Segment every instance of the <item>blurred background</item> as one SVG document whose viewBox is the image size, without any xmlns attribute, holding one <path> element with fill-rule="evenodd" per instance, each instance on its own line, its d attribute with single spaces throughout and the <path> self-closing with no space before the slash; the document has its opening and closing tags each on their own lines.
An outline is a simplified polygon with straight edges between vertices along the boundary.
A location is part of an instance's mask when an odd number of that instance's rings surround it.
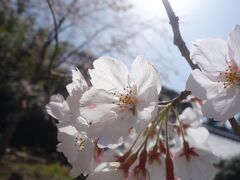
<svg viewBox="0 0 240 180">
<path fill-rule="evenodd" d="M 162 92 L 161 98 L 165 100 L 176 97 L 180 91 L 184 90 L 186 79 L 192 70 L 181 56 L 178 50 L 172 43 L 172 33 L 166 13 L 161 0 L 50 0 L 56 19 L 57 35 L 50 8 L 46 0 L 0 0 L 0 160 L 0 179 L 69 179 L 69 168 L 63 155 L 56 152 L 57 136 L 56 121 L 46 113 L 45 106 L 49 101 L 51 95 L 60 93 L 66 96 L 65 86 L 71 82 L 71 68 L 78 67 L 88 81 L 88 69 L 92 67 L 92 61 L 103 55 L 112 56 L 129 65 L 138 54 L 142 54 L 157 67 L 161 74 L 162 83 L 165 87 Z M 215 37 L 227 39 L 228 34 L 236 24 L 240 24 L 240 1 L 236 0 L 169 0 L 180 19 L 180 29 L 188 47 L 198 38 Z M 227 158 L 240 153 L 239 137 L 234 134 L 227 123 L 223 125 L 212 121 L 206 121 L 206 125 L 212 133 L 213 148 L 219 148 L 223 141 L 224 145 L 218 152 L 220 157 Z M 240 166 L 239 159 L 237 159 L 238 167 Z M 225 167 L 223 162 L 221 167 Z"/>
</svg>

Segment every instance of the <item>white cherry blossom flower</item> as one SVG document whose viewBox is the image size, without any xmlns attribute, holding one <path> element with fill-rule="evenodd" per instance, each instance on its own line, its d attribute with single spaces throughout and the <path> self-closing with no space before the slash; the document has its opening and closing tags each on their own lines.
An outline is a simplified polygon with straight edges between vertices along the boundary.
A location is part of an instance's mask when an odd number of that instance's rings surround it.
<svg viewBox="0 0 240 180">
<path fill-rule="evenodd" d="M 84 92 L 88 90 L 88 86 L 87 83 L 84 78 L 80 71 L 77 69 L 73 69 L 72 72 L 72 83 L 71 83 L 66 86 L 67 92 L 68 90 L 69 95 L 66 100 L 68 102 L 69 108 L 70 108 L 72 113 L 74 113 L 75 117 L 79 117 L 80 115 L 80 99 L 82 96 Z"/>
<path fill-rule="evenodd" d="M 198 64 L 201 70 L 194 70 L 188 79 L 186 86 L 186 89 L 191 91 L 194 96 L 203 100 L 207 100 L 205 104 L 202 107 L 203 115 L 209 118 L 214 118 L 215 120 L 224 121 L 232 117 L 240 111 L 240 27 L 238 24 L 230 34 L 228 42 L 220 39 L 203 39 L 198 41 L 194 43 L 193 48 L 191 52 L 191 58 L 195 64 Z"/>
<path fill-rule="evenodd" d="M 60 126 L 72 124 L 80 131 L 81 131 L 82 127 L 86 128 L 87 124 L 85 120 L 80 116 L 80 99 L 82 95 L 88 88 L 87 83 L 78 69 L 73 69 L 72 72 L 72 83 L 68 84 L 66 88 L 69 94 L 65 101 L 64 97 L 60 94 L 58 94 L 51 96 L 50 101 L 46 106 L 46 109 L 49 114 L 56 119 L 57 119 L 60 124 L 57 126 Z"/>
<path fill-rule="evenodd" d="M 68 161 L 72 166 L 72 168 L 70 172 L 70 174 L 73 178 L 77 177 L 82 173 L 86 174 L 90 172 L 91 172 L 94 167 L 95 162 L 94 160 L 95 144 L 82 132 L 78 132 L 75 127 L 74 127 L 70 125 L 69 126 L 65 126 L 58 129 L 58 139 L 60 142 L 57 146 L 57 151 L 62 152 L 66 157 Z"/>
<path fill-rule="evenodd" d="M 75 96 L 79 98 L 80 99 L 84 91 L 85 92 L 87 89 L 88 91 L 88 87 L 87 83 L 84 78 L 80 71 L 77 68 L 72 70 L 72 83 L 68 84 L 66 87 L 67 90 L 70 96 Z"/>
<path fill-rule="evenodd" d="M 166 173 L 165 160 L 163 155 L 155 153 L 155 156 L 150 160 L 149 158 L 147 164 L 147 168 L 149 172 L 150 178 L 152 180 L 165 180 L 166 178 Z"/>
<path fill-rule="evenodd" d="M 205 143 L 209 135 L 209 133 L 207 129 L 201 125 L 200 121 L 203 116 L 202 115 L 201 111 L 195 106 L 193 106 L 194 108 L 189 107 L 185 109 L 179 117 L 180 120 L 184 131 L 185 131 L 187 139 L 190 143 L 193 146 L 198 147 L 204 143 Z M 180 130 L 180 128 L 178 125 L 178 130 Z M 179 132 L 178 134 L 180 134 Z"/>
<path fill-rule="evenodd" d="M 99 143 L 106 145 L 117 142 L 118 139 L 122 136 L 127 136 L 129 129 L 134 125 L 138 132 L 147 126 L 150 121 L 156 114 L 158 98 L 161 88 L 159 74 L 152 64 L 146 61 L 142 56 L 138 56 L 132 64 L 131 72 L 129 72 L 127 66 L 119 61 L 116 60 L 109 57 L 103 57 L 94 61 L 94 69 L 89 71 L 91 78 L 92 88 L 84 94 L 81 100 L 82 107 L 81 108 L 81 115 L 89 122 L 90 126 L 88 134 L 91 137 L 99 138 Z"/>
<path fill-rule="evenodd" d="M 122 170 L 119 170 L 120 166 L 121 165 L 117 162 L 104 162 L 96 167 L 94 173 L 90 174 L 87 178 L 86 180 L 108 180 L 112 179 L 117 180 L 128 180 L 128 178 L 127 178 Z"/>
<path fill-rule="evenodd" d="M 64 98 L 61 94 L 58 94 L 54 95 L 50 97 L 50 101 L 46 106 L 46 110 L 48 113 L 49 114 L 60 122 L 64 120 L 65 118 L 66 120 L 66 113 L 69 112 L 69 108 L 67 103 Z"/>
<path fill-rule="evenodd" d="M 181 113 L 179 117 L 182 122 L 189 125 L 191 124 L 192 127 L 196 127 L 200 126 L 201 122 L 202 119 L 204 118 L 202 113 L 201 109 L 203 102 L 200 100 L 194 97 L 195 98 L 191 98 L 191 103 L 192 107 L 188 107 Z"/>
<path fill-rule="evenodd" d="M 97 157 L 96 150 L 96 144 L 90 139 L 86 136 L 86 132 L 88 125 L 83 118 L 80 117 L 80 99 L 83 93 L 88 89 L 87 84 L 80 72 L 75 68 L 72 72 L 72 83 L 66 86 L 69 95 L 65 100 L 63 96 L 59 94 L 52 96 L 48 105 L 46 105 L 47 112 L 52 116 L 57 119 L 59 123 L 57 124 L 58 130 L 58 141 L 60 142 L 57 146 L 57 150 L 65 155 L 68 161 L 72 165 L 72 169 L 70 173 L 71 177 L 76 177 L 83 173 L 87 173 L 91 172 L 94 167 L 96 163 L 95 161 Z"/>
<path fill-rule="evenodd" d="M 184 146 L 184 147 L 174 154 L 174 163 L 175 175 L 181 179 L 184 180 L 212 180 L 217 172 L 217 168 L 213 165 L 219 162 L 219 158 L 210 151 L 208 150 L 204 150 L 199 148 L 191 147 L 186 142 Z"/>
</svg>

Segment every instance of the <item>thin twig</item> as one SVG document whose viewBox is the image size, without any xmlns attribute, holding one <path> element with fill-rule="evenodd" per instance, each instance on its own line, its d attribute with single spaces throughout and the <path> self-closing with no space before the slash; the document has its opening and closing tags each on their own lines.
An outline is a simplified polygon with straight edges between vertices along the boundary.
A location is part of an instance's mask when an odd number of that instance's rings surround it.
<svg viewBox="0 0 240 180">
<path fill-rule="evenodd" d="M 172 103 L 173 100 L 170 100 L 166 101 L 159 101 L 158 103 L 158 107 L 166 107 L 167 104 Z M 187 99 L 183 99 L 177 104 L 190 104 L 191 102 L 192 101 Z"/>
<path fill-rule="evenodd" d="M 166 10 L 170 23 L 171 26 L 173 31 L 174 39 L 174 43 L 179 49 L 182 55 L 186 60 L 193 70 L 194 69 L 199 69 L 198 65 L 194 64 L 193 63 L 190 58 L 190 52 L 185 43 L 181 35 L 179 27 L 179 23 L 178 21 L 179 19 L 175 14 L 168 0 L 162 0 L 164 6 Z"/>
<path fill-rule="evenodd" d="M 189 103 L 190 102 L 184 100 L 188 97 L 187 96 L 191 94 L 191 92 L 186 90 L 185 90 L 181 92 L 180 93 L 177 97 L 176 97 L 173 99 L 169 101 L 165 101 L 159 102 L 159 105 L 163 105 L 164 106 L 170 103 L 172 103 L 173 106 L 177 106 L 175 105 L 179 104 L 183 102 L 185 103 Z"/>
<path fill-rule="evenodd" d="M 168 16 L 173 32 L 174 39 L 174 43 L 178 48 L 182 55 L 186 60 L 193 70 L 194 69 L 199 68 L 198 65 L 194 64 L 193 63 L 190 58 L 190 52 L 185 43 L 181 35 L 181 33 L 179 27 L 179 21 L 178 23 L 179 18 L 175 15 L 175 13 L 172 8 L 168 0 L 162 0 L 164 6 Z M 174 106 L 175 106 L 183 100 L 189 95 L 191 94 L 191 92 L 186 90 L 180 93 L 180 95 L 171 101 Z"/>
<path fill-rule="evenodd" d="M 91 36 L 87 38 L 87 40 L 81 43 L 81 44 L 71 51 L 64 57 L 62 58 L 64 59 L 60 60 L 56 66 L 56 67 L 60 65 L 64 62 L 69 58 L 81 50 L 87 45 L 93 41 L 98 35 L 109 27 L 110 26 L 106 26 L 102 27 L 94 32 Z"/>
<path fill-rule="evenodd" d="M 191 94 L 191 91 L 184 90 L 186 91 L 182 91 L 179 96 L 174 99 L 173 99 L 172 103 L 174 107 L 175 106 L 181 102 L 183 100 L 187 98 L 187 96 Z"/>
<path fill-rule="evenodd" d="M 190 52 L 185 43 L 181 35 L 180 28 L 179 30 L 179 25 L 178 21 L 179 19 L 175 14 L 168 0 L 162 0 L 164 6 L 168 16 L 173 32 L 174 39 L 174 43 L 178 48 L 182 55 L 186 60 L 193 70 L 194 69 L 199 68 L 195 63 L 194 65 L 190 58 Z M 191 92 L 186 90 L 180 93 L 180 95 L 171 101 L 173 105 L 174 106 L 175 106 L 183 100 L 189 95 L 191 94 Z"/>
<path fill-rule="evenodd" d="M 48 68 L 48 72 L 51 73 L 51 70 L 53 62 L 54 61 L 57 54 L 58 46 L 58 27 L 55 14 L 53 9 L 52 4 L 50 1 L 51 0 L 46 0 L 50 9 L 52 16 L 54 24 L 55 34 L 55 42 L 56 40 L 54 51 L 50 60 L 50 62 Z"/>
</svg>

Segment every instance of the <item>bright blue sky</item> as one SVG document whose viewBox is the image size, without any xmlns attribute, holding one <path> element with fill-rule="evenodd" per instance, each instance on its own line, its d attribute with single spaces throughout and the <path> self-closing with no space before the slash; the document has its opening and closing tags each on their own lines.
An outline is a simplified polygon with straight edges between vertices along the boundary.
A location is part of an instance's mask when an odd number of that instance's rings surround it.
<svg viewBox="0 0 240 180">
<path fill-rule="evenodd" d="M 175 12 L 180 18 L 180 27 L 182 35 L 188 46 L 191 50 L 191 45 L 196 39 L 210 37 L 218 38 L 227 39 L 229 32 L 233 29 L 236 24 L 240 24 L 240 0 L 170 0 Z M 162 74 L 167 73 L 169 74 L 169 80 L 165 82 L 163 78 L 163 80 L 165 85 L 169 87 L 179 91 L 184 90 L 186 80 L 191 71 L 188 65 L 185 61 L 181 56 L 177 48 L 171 43 L 168 44 L 169 47 L 166 46 L 164 38 L 160 39 L 153 36 L 149 38 L 153 45 L 153 46 L 158 48 L 164 56 L 168 58 L 173 70 L 181 73 L 178 75 L 173 72 L 166 69 Z M 136 6 L 135 8 L 138 14 L 143 17 L 149 18 L 153 17 L 157 17 L 163 19 L 167 18 L 165 10 L 163 9 L 162 0 L 131 0 Z M 172 36 L 172 32 L 170 26 L 168 25 L 168 21 L 159 22 L 159 26 L 166 27 L 169 35 Z M 151 59 L 152 56 L 151 51 L 142 52 L 146 57 Z M 161 69 L 160 64 L 157 60 L 152 60 L 155 65 Z"/>
</svg>

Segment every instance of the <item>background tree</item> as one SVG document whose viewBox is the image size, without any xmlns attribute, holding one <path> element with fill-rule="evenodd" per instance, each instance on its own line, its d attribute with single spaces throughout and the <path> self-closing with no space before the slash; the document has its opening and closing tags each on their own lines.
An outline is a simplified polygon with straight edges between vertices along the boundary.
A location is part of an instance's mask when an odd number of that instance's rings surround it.
<svg viewBox="0 0 240 180">
<path fill-rule="evenodd" d="M 2 109 L 0 124 L 0 157 L 2 157 L 11 140 L 19 121 L 26 118 L 36 122 L 36 119 L 46 119 L 45 112 L 45 106 L 49 99 L 50 95 L 59 92 L 64 93 L 66 81 L 70 81 L 70 70 L 73 64 L 83 70 L 86 69 L 86 62 L 90 66 L 95 57 L 105 54 L 113 55 L 116 54 L 125 56 L 130 54 L 134 54 L 132 50 L 127 48 L 129 43 L 133 43 L 145 30 L 152 28 L 151 22 L 137 21 L 131 20 L 129 11 L 132 6 L 126 1 L 118 1 L 104 0 L 100 2 L 99 0 L 79 1 L 75 0 L 67 1 L 63 0 L 55 1 L 29 0 L 4 0 L 0 2 L 0 69 L 1 67 L 0 78 L 1 82 L 0 89 L 0 95 L 2 98 L 0 105 Z M 51 122 L 53 119 L 46 118 Z"/>
</svg>

